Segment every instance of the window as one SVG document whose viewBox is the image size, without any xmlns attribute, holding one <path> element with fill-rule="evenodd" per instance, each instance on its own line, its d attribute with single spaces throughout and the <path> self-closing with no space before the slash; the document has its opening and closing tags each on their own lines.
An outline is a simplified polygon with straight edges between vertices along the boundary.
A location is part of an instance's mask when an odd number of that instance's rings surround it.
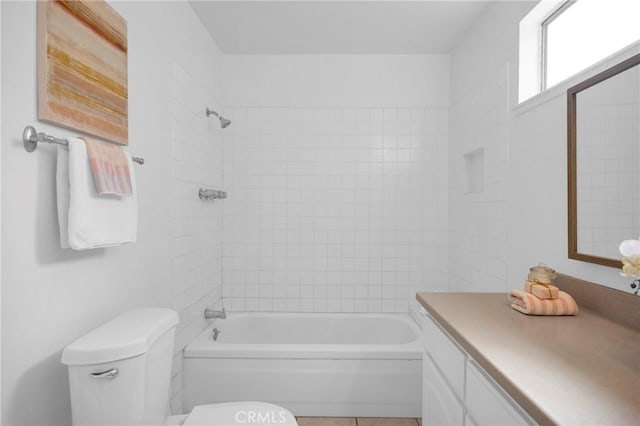
<svg viewBox="0 0 640 426">
<path fill-rule="evenodd" d="M 614 53 L 640 40 L 640 25 L 638 21 L 640 14 L 640 0 L 564 0 L 562 1 L 542 1 L 520 22 L 520 102 L 559 83 Z"/>
<path fill-rule="evenodd" d="M 544 56 L 544 90 L 573 75 L 615 52 L 640 39 L 640 1 L 636 0 L 617 1 L 589 0 L 579 0 L 564 2 L 550 18 L 542 22 Z"/>
</svg>

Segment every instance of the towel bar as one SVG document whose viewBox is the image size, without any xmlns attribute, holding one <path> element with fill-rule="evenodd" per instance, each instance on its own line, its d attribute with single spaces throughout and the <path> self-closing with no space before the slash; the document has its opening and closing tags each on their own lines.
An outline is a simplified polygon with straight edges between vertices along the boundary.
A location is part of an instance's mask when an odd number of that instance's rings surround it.
<svg viewBox="0 0 640 426">
<path fill-rule="evenodd" d="M 33 126 L 26 126 L 23 132 L 23 143 L 24 147 L 27 152 L 32 152 L 36 149 L 39 142 L 53 143 L 65 146 L 68 146 L 68 140 L 55 137 L 41 132 L 39 134 Z M 145 164 L 144 163 L 144 158 L 138 157 L 132 157 L 132 161 L 141 165 Z"/>
</svg>

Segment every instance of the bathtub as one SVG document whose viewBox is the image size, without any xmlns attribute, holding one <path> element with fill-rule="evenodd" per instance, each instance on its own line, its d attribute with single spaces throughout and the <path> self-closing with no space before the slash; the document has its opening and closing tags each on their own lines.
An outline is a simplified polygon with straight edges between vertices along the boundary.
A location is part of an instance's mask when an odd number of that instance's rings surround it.
<svg viewBox="0 0 640 426">
<path fill-rule="evenodd" d="M 242 400 L 260 400 L 284 406 L 298 416 L 421 417 L 422 349 L 420 330 L 408 314 L 231 313 L 226 320 L 217 319 L 185 349 L 183 370 L 185 411 L 190 411 L 195 405 Z M 212 338 L 213 327 L 220 331 L 216 342 Z"/>
</svg>

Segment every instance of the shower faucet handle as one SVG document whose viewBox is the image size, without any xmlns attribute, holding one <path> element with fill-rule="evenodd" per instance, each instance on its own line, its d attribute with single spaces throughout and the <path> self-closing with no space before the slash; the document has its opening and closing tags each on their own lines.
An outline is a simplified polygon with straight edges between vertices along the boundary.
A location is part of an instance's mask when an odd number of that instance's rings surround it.
<svg viewBox="0 0 640 426">
<path fill-rule="evenodd" d="M 212 189 L 199 188 L 198 195 L 201 200 L 208 200 L 223 199 L 227 198 L 227 193 L 224 191 Z"/>
</svg>

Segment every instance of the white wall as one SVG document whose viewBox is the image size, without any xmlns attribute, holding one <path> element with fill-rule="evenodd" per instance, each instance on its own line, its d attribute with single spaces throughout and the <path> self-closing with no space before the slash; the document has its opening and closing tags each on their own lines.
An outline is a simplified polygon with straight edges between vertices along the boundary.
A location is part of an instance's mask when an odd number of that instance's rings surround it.
<svg viewBox="0 0 640 426">
<path fill-rule="evenodd" d="M 529 2 L 498 2 L 488 10 L 453 51 L 451 59 L 451 92 L 452 96 L 451 133 L 450 240 L 450 282 L 460 290 L 503 291 L 521 286 L 529 267 L 543 261 L 560 272 L 628 291 L 628 279 L 620 277 L 616 269 L 570 260 L 567 255 L 566 89 L 577 81 L 562 82 L 552 93 L 517 109 L 518 67 L 518 23 L 535 3 Z M 479 144 L 488 147 L 487 178 L 496 182 L 495 190 L 469 196 L 462 193 L 460 153 Z M 458 214 L 462 210 L 469 213 Z"/>
<path fill-rule="evenodd" d="M 443 291 L 447 289 L 446 271 L 448 98 L 449 61 L 447 55 L 423 56 L 230 56 L 225 58 L 227 106 L 224 113 L 234 120 L 224 141 L 224 184 L 230 195 L 224 202 L 223 289 L 225 306 L 234 310 L 345 312 L 406 312 L 417 291 Z"/>
<path fill-rule="evenodd" d="M 252 107 L 326 107 L 342 108 L 399 107 L 449 107 L 449 55 L 443 55 L 227 55 L 224 62 L 225 79 L 223 88 L 227 106 Z"/>
<path fill-rule="evenodd" d="M 452 289 L 470 291 L 502 291 L 508 288 L 506 284 L 509 258 L 509 237 L 508 233 L 509 207 L 508 195 L 510 150 L 512 149 L 510 129 L 510 107 L 516 94 L 513 90 L 513 76 L 515 63 L 508 56 L 518 45 L 517 32 L 505 32 L 504 23 L 528 9 L 528 5 L 521 2 L 505 2 L 503 7 L 490 9 L 452 52 L 451 63 L 451 102 L 449 158 L 449 209 L 450 213 L 449 236 L 449 278 Z M 484 186 L 478 192 L 467 192 L 467 180 L 475 179 L 465 162 L 465 154 L 484 149 Z"/>
<path fill-rule="evenodd" d="M 218 119 L 205 117 L 206 108 L 216 106 L 219 99 L 216 89 L 220 76 L 216 63 L 209 67 L 210 74 L 205 73 L 206 69 L 196 69 L 193 63 L 173 63 L 171 91 L 171 127 L 173 174 L 171 217 L 172 263 L 171 280 L 173 307 L 181 316 L 176 335 L 171 405 L 174 413 L 182 413 L 182 349 L 207 326 L 208 321 L 204 319 L 204 309 L 211 306 L 220 308 L 222 292 L 222 205 L 218 202 L 199 200 L 198 188 L 220 188 L 222 183 L 222 131 Z M 206 57 L 216 57 L 209 46 Z"/>
<path fill-rule="evenodd" d="M 66 368 L 59 362 L 63 347 L 99 324 L 130 308 L 151 305 L 183 308 L 189 312 L 206 292 L 196 294 L 192 300 L 178 300 L 175 263 L 184 233 L 179 229 L 181 215 L 173 215 L 182 205 L 171 193 L 178 186 L 170 172 L 175 164 L 172 141 L 172 125 L 176 112 L 172 99 L 173 65 L 177 64 L 194 76 L 188 87 L 219 78 L 218 50 L 185 2 L 112 2 L 113 7 L 128 21 L 129 63 L 129 112 L 130 152 L 145 158 L 145 166 L 137 167 L 139 222 L 138 243 L 123 247 L 76 252 L 59 249 L 55 196 L 55 148 L 42 144 L 35 153 L 27 153 L 22 147 L 21 137 L 24 126 L 31 124 L 41 131 L 63 137 L 75 132 L 36 121 L 36 2 L 2 2 L 2 198 L 2 326 L 2 425 L 67 425 L 71 423 Z M 205 86 L 214 103 L 221 101 L 214 82 Z M 212 178 L 202 178 L 201 183 L 215 183 L 215 171 Z M 183 117 L 191 113 L 186 107 L 179 112 Z M 204 126 L 199 132 L 211 133 Z M 203 280 L 199 285 L 210 285 Z"/>
</svg>

